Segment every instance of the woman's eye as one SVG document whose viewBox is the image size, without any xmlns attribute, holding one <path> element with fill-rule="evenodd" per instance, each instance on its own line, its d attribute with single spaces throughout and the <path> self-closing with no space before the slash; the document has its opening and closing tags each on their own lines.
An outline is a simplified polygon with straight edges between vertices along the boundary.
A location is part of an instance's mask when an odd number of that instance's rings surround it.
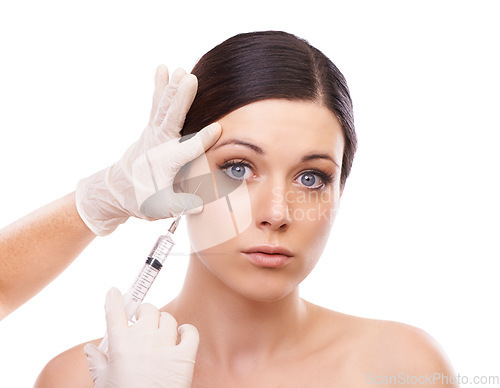
<svg viewBox="0 0 500 388">
<path fill-rule="evenodd" d="M 324 180 L 319 174 L 311 172 L 307 172 L 300 174 L 298 178 L 296 180 L 299 184 L 304 186 L 309 189 L 318 189 L 324 186 L 325 185 L 325 181 Z"/>
<path fill-rule="evenodd" d="M 238 180 L 242 180 L 250 178 L 252 173 L 251 169 L 247 166 L 241 163 L 235 163 L 221 169 L 231 178 Z"/>
</svg>

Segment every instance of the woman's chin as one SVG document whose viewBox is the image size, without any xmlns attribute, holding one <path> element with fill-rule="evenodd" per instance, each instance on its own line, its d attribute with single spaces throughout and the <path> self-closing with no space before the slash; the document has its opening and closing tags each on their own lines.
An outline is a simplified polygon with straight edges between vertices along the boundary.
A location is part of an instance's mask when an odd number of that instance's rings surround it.
<svg viewBox="0 0 500 388">
<path fill-rule="evenodd" d="M 277 302 L 281 300 L 292 293 L 296 287 L 291 285 L 286 282 L 268 280 L 263 282 L 256 281 L 254 282 L 240 282 L 236 284 L 228 285 L 233 291 L 251 301 L 270 303 Z"/>
</svg>

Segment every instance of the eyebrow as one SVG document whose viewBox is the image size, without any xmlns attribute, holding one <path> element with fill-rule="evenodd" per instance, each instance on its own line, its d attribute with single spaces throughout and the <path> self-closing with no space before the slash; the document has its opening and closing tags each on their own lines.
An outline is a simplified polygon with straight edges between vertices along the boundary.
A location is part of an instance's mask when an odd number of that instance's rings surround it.
<svg viewBox="0 0 500 388">
<path fill-rule="evenodd" d="M 310 160 L 319 159 L 326 159 L 331 161 L 335 164 L 340 168 L 340 166 L 330 155 L 326 154 L 309 154 L 311 155 L 307 155 L 302 158 L 301 162 L 305 162 Z"/>
<path fill-rule="evenodd" d="M 261 155 L 265 155 L 266 154 L 264 150 L 256 145 L 243 141 L 235 139 L 229 139 L 225 141 L 214 146 L 213 149 L 216 149 L 226 145 L 232 144 L 237 145 L 242 145 L 250 148 L 257 153 Z"/>
<path fill-rule="evenodd" d="M 248 142 L 236 139 L 229 139 L 225 141 L 214 146 L 213 149 L 216 149 L 226 145 L 240 145 L 245 146 L 251 149 L 260 155 L 266 155 L 266 153 L 263 149 L 256 145 Z M 340 168 L 340 165 L 329 155 L 325 153 L 316 153 L 312 154 L 306 155 L 302 157 L 301 162 L 304 162 L 317 159 L 324 159 L 332 161 L 336 165 Z"/>
</svg>

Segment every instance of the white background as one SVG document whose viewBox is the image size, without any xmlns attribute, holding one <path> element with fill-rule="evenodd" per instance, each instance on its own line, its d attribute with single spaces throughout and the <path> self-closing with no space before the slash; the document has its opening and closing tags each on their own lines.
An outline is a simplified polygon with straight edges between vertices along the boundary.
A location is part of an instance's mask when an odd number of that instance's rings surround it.
<svg viewBox="0 0 500 388">
<path fill-rule="evenodd" d="M 460 375 L 500 375 L 499 239 L 500 91 L 498 45 L 500 34 L 496 1 L 382 1 L 304 2 L 300 5 L 276 1 L 227 2 L 107 1 L 70 2 L 66 1 L 3 1 L 0 6 L 1 61 L 0 66 L 0 226 L 7 225 L 29 212 L 73 190 L 78 180 L 114 162 L 139 135 L 148 120 L 155 67 L 160 63 L 190 69 L 204 52 L 236 33 L 268 29 L 286 30 L 304 38 L 328 55 L 346 76 L 354 103 L 359 147 L 332 236 L 319 264 L 302 286 L 303 297 L 315 303 L 349 314 L 400 321 L 422 328 L 440 342 Z M 165 231 L 168 221 L 152 223 L 132 220 L 107 238 L 98 238 L 56 281 L 0 323 L 0 386 L 30 387 L 45 364 L 55 355 L 79 343 L 102 336 L 104 329 L 103 301 L 106 290 L 113 284 L 126 291 L 158 235 Z M 186 257 L 172 257 L 146 300 L 161 307 L 176 295 L 182 283 Z M 177 254 L 189 251 L 184 229 L 177 233 Z"/>
</svg>

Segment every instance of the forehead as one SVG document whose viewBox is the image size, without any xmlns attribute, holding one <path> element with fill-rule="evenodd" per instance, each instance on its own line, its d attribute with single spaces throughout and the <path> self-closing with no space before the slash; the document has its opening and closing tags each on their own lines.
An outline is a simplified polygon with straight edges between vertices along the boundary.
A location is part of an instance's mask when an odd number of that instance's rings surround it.
<svg viewBox="0 0 500 388">
<path fill-rule="evenodd" d="M 344 140 L 342 129 L 338 120 L 329 109 L 315 102 L 303 101 L 295 101 L 280 99 L 270 99 L 252 103 L 234 111 L 219 120 L 223 130 L 221 137 L 215 145 L 234 139 L 255 144 L 267 153 L 276 152 L 282 153 L 291 152 L 298 154 L 313 152 L 330 153 L 340 163 L 342 159 Z"/>
</svg>

